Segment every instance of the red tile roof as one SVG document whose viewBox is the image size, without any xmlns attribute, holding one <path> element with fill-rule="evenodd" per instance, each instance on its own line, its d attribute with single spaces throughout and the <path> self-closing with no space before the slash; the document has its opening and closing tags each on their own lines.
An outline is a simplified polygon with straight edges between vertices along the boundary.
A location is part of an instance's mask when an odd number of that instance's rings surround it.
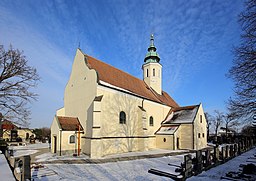
<svg viewBox="0 0 256 181">
<path fill-rule="evenodd" d="M 10 121 L 5 119 L 5 120 L 2 121 L 1 125 L 2 129 L 11 130 L 17 128 L 17 126 Z"/>
<path fill-rule="evenodd" d="M 82 125 L 80 123 L 78 118 L 74 117 L 69 117 L 57 116 L 59 122 L 62 130 L 65 131 L 74 131 L 78 130 L 78 125 L 80 125 L 80 129 L 82 132 L 83 128 Z"/>
<path fill-rule="evenodd" d="M 85 55 L 87 62 L 89 68 L 94 69 L 97 71 L 98 76 L 99 80 L 100 80 L 112 85 L 126 90 L 150 100 L 172 107 L 179 107 L 179 106 L 166 92 L 162 91 L 162 95 L 157 94 L 153 89 L 148 86 L 147 85 L 144 81 L 137 78 L 129 74 L 114 67 L 87 55 Z"/>
</svg>

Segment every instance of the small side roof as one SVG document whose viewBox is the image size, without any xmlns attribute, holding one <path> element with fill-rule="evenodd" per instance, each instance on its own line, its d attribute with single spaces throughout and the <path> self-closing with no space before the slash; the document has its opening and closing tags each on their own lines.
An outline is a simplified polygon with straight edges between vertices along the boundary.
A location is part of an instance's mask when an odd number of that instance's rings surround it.
<svg viewBox="0 0 256 181">
<path fill-rule="evenodd" d="M 180 126 L 176 125 L 172 125 L 170 126 L 161 126 L 160 129 L 154 134 L 161 135 L 173 135 L 178 128 Z"/>
<path fill-rule="evenodd" d="M 198 109 L 200 105 L 193 105 L 191 106 L 181 107 L 175 108 L 172 110 L 170 110 L 166 118 L 163 122 L 163 124 L 176 124 L 189 123 L 193 123 L 194 120 L 197 113 Z"/>
<path fill-rule="evenodd" d="M 80 125 L 80 130 L 83 131 L 83 128 L 81 124 L 80 123 L 79 119 L 76 117 L 71 117 L 57 116 L 57 118 L 60 124 L 62 130 L 65 131 L 74 131 L 78 130 L 78 125 Z"/>
</svg>

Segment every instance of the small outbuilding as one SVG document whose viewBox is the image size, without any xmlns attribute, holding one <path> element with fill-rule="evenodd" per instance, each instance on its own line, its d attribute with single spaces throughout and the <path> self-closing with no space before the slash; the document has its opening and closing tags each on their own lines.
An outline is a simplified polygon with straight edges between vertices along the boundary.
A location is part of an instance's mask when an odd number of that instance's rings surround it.
<svg viewBox="0 0 256 181">
<path fill-rule="evenodd" d="M 69 154 L 77 154 L 81 149 L 79 145 L 81 144 L 80 137 L 81 139 L 80 133 L 83 133 L 83 128 L 79 121 L 79 119 L 75 117 L 55 116 L 54 120 L 52 123 L 51 128 L 52 142 L 52 146 L 51 148 L 53 153 L 57 153 L 58 155 Z"/>
</svg>

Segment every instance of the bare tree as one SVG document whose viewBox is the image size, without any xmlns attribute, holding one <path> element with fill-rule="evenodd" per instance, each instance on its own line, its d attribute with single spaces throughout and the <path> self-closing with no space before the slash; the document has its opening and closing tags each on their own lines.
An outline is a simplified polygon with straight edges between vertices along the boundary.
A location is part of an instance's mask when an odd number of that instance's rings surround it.
<svg viewBox="0 0 256 181">
<path fill-rule="evenodd" d="M 217 140 L 218 131 L 220 127 L 223 122 L 223 120 L 224 114 L 221 112 L 217 110 L 215 110 L 214 113 L 214 122 L 213 120 L 214 131 L 215 139 Z"/>
<path fill-rule="evenodd" d="M 228 136 L 228 130 L 233 127 L 236 126 L 240 125 L 239 124 L 239 123 L 236 118 L 236 115 L 233 113 L 228 113 L 224 115 L 223 117 L 224 119 L 222 120 L 224 120 L 226 135 L 226 139 Z"/>
<path fill-rule="evenodd" d="M 207 139 L 209 139 L 210 129 L 211 125 L 214 123 L 214 119 L 212 115 L 211 115 L 207 112 L 205 112 L 205 116 L 207 125 Z"/>
<path fill-rule="evenodd" d="M 31 91 L 32 88 L 36 87 L 39 77 L 37 73 L 36 69 L 28 65 L 28 62 L 22 51 L 16 50 L 11 47 L 6 51 L 2 45 L 0 45 L 0 112 L 2 113 L 4 118 L 7 118 L 19 125 L 28 126 L 28 123 L 30 112 L 28 105 L 32 100 L 36 100 L 37 95 Z"/>
<path fill-rule="evenodd" d="M 252 120 L 252 118 L 256 113 L 256 52 L 256 0 L 247 0 L 245 4 L 246 8 L 239 16 L 239 21 L 242 28 L 241 43 L 238 48 L 237 46 L 234 51 L 235 57 L 233 61 L 233 65 L 229 71 L 228 76 L 234 80 L 235 86 L 234 88 L 235 96 L 229 100 L 229 111 L 235 113 L 236 116 L 245 120 Z"/>
</svg>

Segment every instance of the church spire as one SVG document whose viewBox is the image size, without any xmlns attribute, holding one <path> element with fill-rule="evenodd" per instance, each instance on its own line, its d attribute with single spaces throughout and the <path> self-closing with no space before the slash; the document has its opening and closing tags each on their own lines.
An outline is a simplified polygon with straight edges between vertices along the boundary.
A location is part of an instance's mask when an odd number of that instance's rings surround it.
<svg viewBox="0 0 256 181">
<path fill-rule="evenodd" d="M 160 58 L 157 52 L 156 53 L 156 48 L 154 44 L 154 37 L 152 33 L 150 40 L 150 46 L 148 47 L 148 51 L 145 57 L 144 61 L 145 63 L 156 62 L 158 63 L 160 60 Z"/>
</svg>

